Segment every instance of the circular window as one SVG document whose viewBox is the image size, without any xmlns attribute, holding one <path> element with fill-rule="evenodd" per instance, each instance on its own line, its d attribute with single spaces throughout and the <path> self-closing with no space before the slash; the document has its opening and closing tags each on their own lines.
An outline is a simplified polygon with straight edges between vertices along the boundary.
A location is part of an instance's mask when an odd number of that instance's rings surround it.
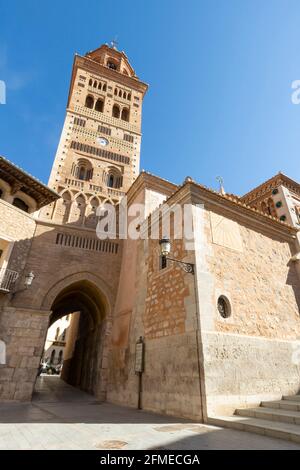
<svg viewBox="0 0 300 470">
<path fill-rule="evenodd" d="M 217 303 L 217 307 L 218 311 L 222 318 L 228 318 L 231 314 L 231 309 L 229 301 L 226 297 L 222 295 L 222 296 L 219 297 Z"/>
<path fill-rule="evenodd" d="M 274 190 L 273 188 L 272 194 L 275 195 L 279 193 L 277 192 L 279 192 L 277 188 L 275 188 Z"/>
</svg>

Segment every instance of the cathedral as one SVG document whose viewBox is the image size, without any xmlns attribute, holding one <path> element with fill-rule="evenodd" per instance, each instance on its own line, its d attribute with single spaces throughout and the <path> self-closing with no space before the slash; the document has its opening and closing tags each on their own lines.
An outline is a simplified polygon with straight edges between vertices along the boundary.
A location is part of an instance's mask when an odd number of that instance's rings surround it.
<svg viewBox="0 0 300 470">
<path fill-rule="evenodd" d="M 126 55 L 113 45 L 104 45 L 82 56 L 75 54 L 63 128 L 47 186 L 5 158 L 0 158 L 0 401 L 31 401 L 49 327 L 65 316 L 74 315 L 61 374 L 63 380 L 95 396 L 99 400 L 205 422 L 240 427 L 240 416 L 258 418 L 264 403 L 280 403 L 283 397 L 293 398 L 300 390 L 300 184 L 280 172 L 242 196 L 213 191 L 187 176 L 180 185 L 140 170 L 141 129 L 143 100 L 148 87 L 136 74 Z M 98 230 L 101 208 L 111 206 L 118 216 L 125 202 L 128 223 L 141 236 L 127 237 L 118 230 L 114 236 L 99 236 Z M 190 208 L 185 221 L 194 227 L 188 244 L 185 236 L 178 237 L 174 208 Z M 149 219 L 158 231 L 158 237 L 147 236 Z M 168 236 L 164 233 L 163 218 L 167 214 L 171 222 Z M 140 207 L 139 222 L 135 222 L 136 207 Z"/>
</svg>

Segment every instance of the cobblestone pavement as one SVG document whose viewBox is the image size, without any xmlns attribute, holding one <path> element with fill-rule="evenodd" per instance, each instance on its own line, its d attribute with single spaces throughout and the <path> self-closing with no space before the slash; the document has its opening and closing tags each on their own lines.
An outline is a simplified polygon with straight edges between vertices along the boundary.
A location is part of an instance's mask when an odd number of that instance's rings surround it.
<svg viewBox="0 0 300 470">
<path fill-rule="evenodd" d="M 0 449 L 142 449 L 146 450 L 167 449 L 191 450 L 198 449 L 300 449 L 299 445 L 284 441 L 244 432 L 203 425 L 178 419 L 105 403 L 99 403 L 91 396 L 68 385 L 57 377 L 46 376 L 38 379 L 37 390 L 31 403 L 0 403 Z"/>
</svg>

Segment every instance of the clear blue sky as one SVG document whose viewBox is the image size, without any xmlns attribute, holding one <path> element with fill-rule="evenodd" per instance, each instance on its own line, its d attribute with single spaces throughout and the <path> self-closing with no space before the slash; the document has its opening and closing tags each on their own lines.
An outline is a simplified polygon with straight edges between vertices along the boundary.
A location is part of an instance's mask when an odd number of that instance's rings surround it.
<svg viewBox="0 0 300 470">
<path fill-rule="evenodd" d="M 5 80 L 7 85 L 7 105 L 0 105 L 0 153 L 42 180 L 47 182 L 63 123 L 73 56 L 75 52 L 83 54 L 118 36 L 119 48 L 126 52 L 139 77 L 150 85 L 143 107 L 143 135 L 141 168 L 180 184 L 187 175 L 211 187 L 217 188 L 215 177 L 220 174 L 224 177 L 226 190 L 240 195 L 280 170 L 300 181 L 299 155 L 300 147 L 300 107 L 291 103 L 291 82 L 300 78 L 300 2 L 289 0 L 122 0 L 71 0 L 44 2 L 40 0 L 8 1 L 0 0 L 0 80 Z"/>
</svg>

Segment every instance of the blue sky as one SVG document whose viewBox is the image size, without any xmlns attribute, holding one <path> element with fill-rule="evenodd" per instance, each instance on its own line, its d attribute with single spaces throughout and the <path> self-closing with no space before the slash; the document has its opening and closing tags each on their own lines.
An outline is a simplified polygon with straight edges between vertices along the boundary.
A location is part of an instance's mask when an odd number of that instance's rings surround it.
<svg viewBox="0 0 300 470">
<path fill-rule="evenodd" d="M 0 105 L 0 153 L 42 180 L 47 182 L 63 123 L 74 52 L 83 54 L 118 36 L 119 49 L 126 52 L 139 77 L 150 85 L 143 107 L 143 138 L 141 168 L 180 184 L 187 175 L 210 187 L 217 188 L 216 175 L 223 175 L 227 192 L 242 194 L 280 170 L 300 182 L 299 154 L 300 148 L 300 105 L 291 104 L 291 83 L 300 78 L 300 2 L 291 0 L 185 0 L 104 0 L 68 0 L 45 2 L 34 0 L 5 2 L 0 0 L 0 80 L 5 80 L 7 87 L 7 105 Z"/>
</svg>

